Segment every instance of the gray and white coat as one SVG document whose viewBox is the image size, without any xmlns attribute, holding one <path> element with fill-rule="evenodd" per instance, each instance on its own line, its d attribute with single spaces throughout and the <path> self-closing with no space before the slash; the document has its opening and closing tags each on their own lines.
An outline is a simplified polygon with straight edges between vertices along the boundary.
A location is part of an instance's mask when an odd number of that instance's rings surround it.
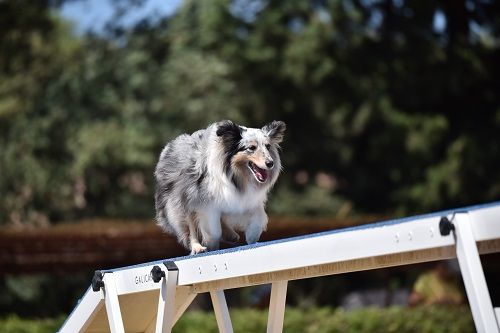
<svg viewBox="0 0 500 333">
<path fill-rule="evenodd" d="M 281 161 L 279 153 L 279 145 L 282 141 L 286 127 L 283 121 L 274 121 L 261 128 L 247 128 L 227 120 L 209 125 L 206 129 L 199 130 L 190 135 L 183 134 L 166 144 L 160 156 L 155 172 L 156 185 L 155 202 L 157 223 L 166 231 L 176 236 L 181 243 L 194 254 L 208 250 L 218 249 L 221 239 L 232 243 L 240 238 L 238 232 L 243 232 L 248 244 L 256 242 L 266 228 L 268 220 L 265 208 L 268 193 L 275 183 L 281 170 Z"/>
</svg>

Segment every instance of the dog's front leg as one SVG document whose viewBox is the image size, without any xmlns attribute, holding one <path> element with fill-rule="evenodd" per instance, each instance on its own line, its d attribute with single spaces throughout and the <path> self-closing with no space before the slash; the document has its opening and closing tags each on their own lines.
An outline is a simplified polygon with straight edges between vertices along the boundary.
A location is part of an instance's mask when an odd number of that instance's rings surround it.
<svg viewBox="0 0 500 333">
<path fill-rule="evenodd" d="M 200 244 L 199 237 L 198 226 L 197 221 L 196 221 L 191 217 L 187 219 L 187 221 L 189 229 L 189 239 L 191 251 L 191 255 L 192 255 L 204 252 L 208 249 Z"/>
<path fill-rule="evenodd" d="M 255 211 L 250 218 L 250 222 L 245 231 L 246 243 L 251 244 L 256 243 L 259 239 L 262 232 L 266 230 L 267 226 L 268 218 L 263 206 Z"/>
<path fill-rule="evenodd" d="M 208 248 L 208 250 L 218 250 L 220 246 L 220 241 L 222 236 L 221 217 L 221 212 L 214 210 L 205 210 L 198 213 L 199 219 L 199 228 L 201 232 L 202 236 L 202 244 Z"/>
</svg>

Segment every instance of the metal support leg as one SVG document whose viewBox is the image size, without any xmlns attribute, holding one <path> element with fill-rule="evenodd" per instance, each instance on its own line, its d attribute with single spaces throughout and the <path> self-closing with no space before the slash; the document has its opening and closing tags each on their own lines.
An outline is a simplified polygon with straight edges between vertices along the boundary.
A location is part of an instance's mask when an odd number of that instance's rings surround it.
<svg viewBox="0 0 500 333">
<path fill-rule="evenodd" d="M 499 328 L 485 279 L 484 274 L 476 244 L 469 214 L 465 213 L 458 213 L 455 217 L 455 226 L 456 248 L 457 256 L 461 272 L 472 313 L 477 332 L 486 332 L 499 333 Z"/>
<path fill-rule="evenodd" d="M 217 323 L 219 330 L 219 332 L 224 333 L 233 333 L 233 329 L 228 309 L 224 293 L 221 289 L 220 291 L 211 291 L 210 294 L 213 305 Z"/>
<path fill-rule="evenodd" d="M 105 305 L 109 324 L 111 333 L 125 333 L 121 312 L 114 278 L 113 273 L 106 273 L 103 278 L 104 286 L 101 290 L 103 294 L 102 294 L 105 301 Z"/>
<path fill-rule="evenodd" d="M 267 333 L 277 333 L 282 332 L 283 328 L 287 288 L 288 281 L 280 281 L 272 283 L 271 296 L 270 301 L 268 318 Z"/>
<path fill-rule="evenodd" d="M 158 306 L 158 309 L 156 321 L 156 333 L 170 333 L 174 324 L 175 304 L 175 295 L 178 278 L 178 269 L 173 262 L 165 263 L 167 270 L 165 276 L 161 279 L 161 283 Z"/>
</svg>

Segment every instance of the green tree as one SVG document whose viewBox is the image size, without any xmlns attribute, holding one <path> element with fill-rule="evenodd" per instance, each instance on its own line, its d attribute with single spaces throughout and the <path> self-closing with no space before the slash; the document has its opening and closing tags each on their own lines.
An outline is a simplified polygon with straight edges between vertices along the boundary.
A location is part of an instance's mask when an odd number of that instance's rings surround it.
<svg viewBox="0 0 500 333">
<path fill-rule="evenodd" d="M 143 21 L 131 29 L 111 22 L 107 34 L 76 37 L 69 33 L 69 26 L 57 16 L 55 2 L 4 1 L 0 3 L 0 173 L 0 220 L 13 222 L 60 220 L 88 215 L 152 216 L 153 169 L 164 142 L 183 132 L 191 132 L 221 118 L 230 118 L 249 126 L 259 126 L 273 119 L 282 119 L 289 125 L 283 148 L 285 170 L 269 206 L 274 213 L 344 213 L 354 206 L 355 211 L 412 213 L 499 199 L 500 195 L 500 143 L 497 138 L 500 125 L 499 76 L 499 2 L 344 1 L 336 0 L 314 1 L 186 0 L 174 15 L 159 21 Z M 118 5 L 118 16 L 142 2 L 131 1 Z"/>
</svg>

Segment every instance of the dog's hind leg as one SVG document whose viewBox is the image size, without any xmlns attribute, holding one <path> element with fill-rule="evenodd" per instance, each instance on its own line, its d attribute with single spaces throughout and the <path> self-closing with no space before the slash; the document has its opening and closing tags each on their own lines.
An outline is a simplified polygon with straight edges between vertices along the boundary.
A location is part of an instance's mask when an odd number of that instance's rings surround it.
<svg viewBox="0 0 500 333">
<path fill-rule="evenodd" d="M 235 223 L 232 220 L 231 216 L 229 216 L 225 214 L 224 213 L 221 217 L 222 236 L 221 239 L 222 242 L 230 244 L 234 244 L 238 242 L 240 238 L 239 234 L 235 231 L 234 227 Z"/>
<path fill-rule="evenodd" d="M 234 244 L 238 242 L 240 239 L 240 237 L 238 233 L 233 229 L 227 225 L 223 223 L 222 226 L 222 241 L 230 244 Z"/>
</svg>

